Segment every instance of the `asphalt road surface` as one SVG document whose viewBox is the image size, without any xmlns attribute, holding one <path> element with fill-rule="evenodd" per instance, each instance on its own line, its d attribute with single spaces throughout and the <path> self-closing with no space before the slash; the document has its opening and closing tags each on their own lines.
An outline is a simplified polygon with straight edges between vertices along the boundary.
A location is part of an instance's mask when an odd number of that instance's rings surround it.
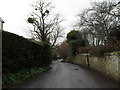
<svg viewBox="0 0 120 90">
<path fill-rule="evenodd" d="M 118 86 L 119 85 L 115 82 L 107 78 L 107 80 L 104 76 L 100 75 L 99 74 L 95 72 L 90 70 L 91 69 L 84 68 L 78 65 L 71 64 L 63 62 L 58 61 L 54 61 L 52 65 L 51 65 L 52 67 L 53 68 L 46 72 L 44 72 L 44 73 L 37 76 L 29 79 L 23 82 L 14 88 L 117 88 Z"/>
</svg>

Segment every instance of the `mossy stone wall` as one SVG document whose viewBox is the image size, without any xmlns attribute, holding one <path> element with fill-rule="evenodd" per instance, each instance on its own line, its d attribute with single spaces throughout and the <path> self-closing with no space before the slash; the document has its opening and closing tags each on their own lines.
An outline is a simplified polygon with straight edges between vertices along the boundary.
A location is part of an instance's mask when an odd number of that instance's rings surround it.
<svg viewBox="0 0 120 90">
<path fill-rule="evenodd" d="M 98 71 L 109 77 L 110 77 L 117 81 L 120 81 L 120 50 L 119 52 L 115 52 L 107 53 L 102 56 L 89 56 L 88 60 L 89 58 L 89 67 Z M 79 64 L 83 66 L 87 66 L 88 68 L 87 56 L 86 55 L 82 55 L 78 54 L 75 58 L 73 62 L 76 64 Z"/>
</svg>

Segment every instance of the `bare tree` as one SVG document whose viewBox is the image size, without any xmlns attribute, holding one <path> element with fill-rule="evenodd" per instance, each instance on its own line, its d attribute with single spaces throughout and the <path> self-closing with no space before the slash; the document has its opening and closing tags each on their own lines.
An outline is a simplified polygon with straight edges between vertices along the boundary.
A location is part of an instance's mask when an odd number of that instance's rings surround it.
<svg viewBox="0 0 120 90">
<path fill-rule="evenodd" d="M 57 47 L 57 51 L 60 57 L 64 59 L 66 59 L 70 54 L 70 49 L 69 44 L 65 41 L 64 41 L 58 46 Z"/>
<path fill-rule="evenodd" d="M 82 29 L 86 30 L 86 31 L 88 34 L 88 38 L 91 37 L 92 44 L 95 45 L 107 45 L 108 43 L 108 37 L 110 33 L 113 29 L 111 29 L 117 26 L 119 22 L 118 20 L 118 16 L 109 14 L 111 13 L 111 12 L 114 8 L 115 2 L 107 2 L 103 1 L 105 2 L 94 2 L 92 7 L 91 9 L 87 9 L 81 14 L 78 15 L 79 18 L 78 21 L 76 25 L 79 29 L 84 30 Z"/>
<path fill-rule="evenodd" d="M 55 31 L 51 34 L 49 38 L 52 39 L 50 41 L 52 44 L 52 46 L 56 46 L 55 45 L 58 39 L 63 37 L 63 33 L 61 32 L 63 32 L 63 28 L 62 28 L 58 26 L 56 26 L 55 29 Z"/>
<path fill-rule="evenodd" d="M 32 31 L 32 35 L 33 34 L 35 38 L 39 39 L 41 42 L 45 42 L 49 43 L 52 42 L 52 45 L 56 45 L 54 44 L 56 43 L 58 38 L 61 37 L 61 28 L 63 27 L 60 27 L 60 23 L 62 22 L 62 19 L 61 19 L 59 14 L 53 14 L 56 12 L 52 11 L 54 7 L 53 6 L 51 2 L 47 2 L 46 0 L 46 2 L 41 0 L 38 0 L 37 4 L 32 6 L 36 9 L 35 10 L 31 16 L 31 17 L 28 18 L 28 22 L 32 24 L 34 28 Z"/>
</svg>

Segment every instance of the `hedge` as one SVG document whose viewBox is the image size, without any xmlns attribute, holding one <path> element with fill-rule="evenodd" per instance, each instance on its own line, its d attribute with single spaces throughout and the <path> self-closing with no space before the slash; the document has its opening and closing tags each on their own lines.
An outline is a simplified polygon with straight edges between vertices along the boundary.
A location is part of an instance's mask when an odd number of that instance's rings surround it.
<svg viewBox="0 0 120 90">
<path fill-rule="evenodd" d="M 43 67 L 48 66 L 51 62 L 51 48 L 49 44 L 43 43 L 36 43 L 30 40 L 26 39 L 22 37 L 5 31 L 2 31 L 2 66 L 3 74 L 8 73 L 16 72 L 24 69 L 28 69 L 38 67 Z"/>
</svg>

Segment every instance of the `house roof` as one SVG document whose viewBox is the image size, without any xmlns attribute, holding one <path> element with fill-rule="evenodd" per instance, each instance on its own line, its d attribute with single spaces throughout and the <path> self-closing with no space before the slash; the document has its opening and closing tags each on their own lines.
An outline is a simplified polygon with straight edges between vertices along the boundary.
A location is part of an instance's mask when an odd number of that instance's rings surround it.
<svg viewBox="0 0 120 90">
<path fill-rule="evenodd" d="M 0 21 L 3 23 L 5 23 L 2 19 L 0 16 Z"/>
</svg>

